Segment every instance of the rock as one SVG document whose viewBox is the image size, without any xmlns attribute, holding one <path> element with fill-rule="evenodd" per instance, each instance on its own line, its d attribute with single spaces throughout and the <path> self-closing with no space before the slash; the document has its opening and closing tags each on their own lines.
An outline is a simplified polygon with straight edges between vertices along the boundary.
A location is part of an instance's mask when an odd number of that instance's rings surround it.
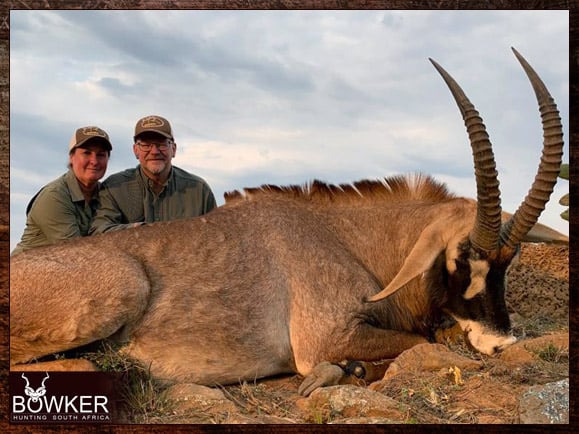
<svg viewBox="0 0 579 434">
<path fill-rule="evenodd" d="M 311 413 L 309 419 L 313 422 L 321 423 L 330 422 L 347 418 L 378 418 L 393 421 L 400 423 L 405 421 L 410 408 L 406 405 L 382 394 L 368 389 L 350 385 L 334 386 L 317 389 L 307 398 L 301 399 L 295 403 L 302 411 Z"/>
<path fill-rule="evenodd" d="M 184 412 L 192 409 L 197 410 L 210 409 L 212 413 L 235 413 L 238 411 L 235 405 L 227 399 L 221 390 L 190 383 L 179 383 L 167 389 L 166 393 L 166 397 L 174 402 L 176 412 Z"/>
<path fill-rule="evenodd" d="M 171 399 L 180 400 L 186 400 L 190 398 L 194 398 L 198 400 L 225 400 L 226 398 L 221 390 L 213 388 L 192 383 L 179 383 L 167 389 L 167 397 Z"/>
<path fill-rule="evenodd" d="M 459 355 L 449 350 L 446 346 L 439 344 L 419 344 L 401 353 L 390 365 L 386 372 L 383 380 L 389 379 L 403 371 L 410 371 L 414 372 L 423 371 L 437 371 L 446 368 L 457 367 L 462 370 L 479 370 L 482 363 Z"/>
<path fill-rule="evenodd" d="M 519 409 L 520 423 L 527 424 L 569 424 L 569 380 L 565 379 L 554 383 L 550 383 L 543 385 L 530 387 L 520 398 L 520 407 Z"/>
<path fill-rule="evenodd" d="M 507 348 L 499 355 L 500 360 L 509 364 L 510 365 L 517 365 L 529 363 L 533 362 L 535 359 L 534 355 L 527 349 L 524 346 L 521 342 L 519 342 Z"/>
<path fill-rule="evenodd" d="M 550 346 L 560 351 L 569 352 L 569 335 L 566 331 L 561 333 L 556 333 L 542 336 L 532 339 L 521 341 L 521 342 L 527 350 L 531 351 L 536 353 L 541 351 Z"/>
<path fill-rule="evenodd" d="M 530 339 L 524 339 L 507 348 L 500 354 L 499 358 L 510 365 L 516 365 L 529 363 L 538 359 L 540 354 L 548 355 L 549 351 L 559 352 L 562 355 L 569 353 L 569 336 L 567 332 L 561 332 Z"/>
<path fill-rule="evenodd" d="M 58 360 L 18 365 L 12 365 L 10 368 L 11 371 L 54 371 L 77 372 L 94 372 L 98 371 L 96 365 L 90 361 L 85 359 L 64 359 Z"/>
</svg>

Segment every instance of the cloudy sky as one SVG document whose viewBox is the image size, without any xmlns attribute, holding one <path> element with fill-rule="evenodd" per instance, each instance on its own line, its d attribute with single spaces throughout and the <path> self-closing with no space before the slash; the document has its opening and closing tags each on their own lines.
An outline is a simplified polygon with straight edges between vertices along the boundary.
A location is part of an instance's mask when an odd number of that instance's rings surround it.
<svg viewBox="0 0 579 434">
<path fill-rule="evenodd" d="M 536 172 L 542 147 L 542 132 L 534 93 L 509 47 L 516 47 L 540 74 L 558 103 L 568 143 L 568 11 L 149 11 L 10 11 L 10 37 L 11 249 L 18 242 L 24 228 L 26 204 L 37 190 L 66 171 L 68 142 L 77 126 L 98 125 L 110 134 L 114 147 L 107 175 L 137 164 L 131 149 L 134 124 L 141 117 L 156 113 L 171 120 L 178 148 L 174 164 L 207 179 L 221 205 L 224 192 L 264 184 L 302 184 L 312 179 L 341 183 L 413 172 L 428 173 L 447 183 L 454 193 L 475 197 L 473 165 L 467 136 L 458 110 L 443 81 L 427 59 L 437 60 L 461 85 L 482 116 L 494 145 L 504 209 L 513 212 L 527 193 Z M 541 221 L 568 235 L 568 224 L 558 216 L 565 209 L 556 202 L 570 187 L 561 180 Z M 566 143 L 564 161 L 569 161 Z"/>
</svg>

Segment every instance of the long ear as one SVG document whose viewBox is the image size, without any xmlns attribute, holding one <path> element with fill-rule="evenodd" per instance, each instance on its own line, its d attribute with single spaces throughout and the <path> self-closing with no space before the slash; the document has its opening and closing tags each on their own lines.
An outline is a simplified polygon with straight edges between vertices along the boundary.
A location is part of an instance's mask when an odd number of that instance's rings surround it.
<svg viewBox="0 0 579 434">
<path fill-rule="evenodd" d="M 430 268 L 439 254 L 446 249 L 449 243 L 448 234 L 448 226 L 452 227 L 452 223 L 437 220 L 425 228 L 420 235 L 416 243 L 407 257 L 398 273 L 387 286 L 383 290 L 369 298 L 368 301 L 373 302 L 379 301 L 391 295 L 411 280 Z"/>
</svg>

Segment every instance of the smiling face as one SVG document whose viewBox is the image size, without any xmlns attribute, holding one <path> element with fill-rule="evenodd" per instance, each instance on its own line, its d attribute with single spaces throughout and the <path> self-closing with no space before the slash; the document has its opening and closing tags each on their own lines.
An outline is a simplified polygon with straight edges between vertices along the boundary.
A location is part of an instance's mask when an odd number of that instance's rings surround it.
<svg viewBox="0 0 579 434">
<path fill-rule="evenodd" d="M 91 189 L 104 175 L 107 169 L 110 154 L 105 144 L 96 139 L 87 142 L 81 146 L 74 149 L 69 156 L 69 163 L 78 181 L 84 186 Z"/>
<path fill-rule="evenodd" d="M 176 145 L 173 140 L 167 138 L 159 134 L 147 132 L 137 136 L 133 148 L 135 155 L 139 161 L 144 172 L 148 177 L 154 180 L 161 181 L 167 178 L 171 170 L 172 165 L 171 161 L 175 155 L 176 151 Z"/>
</svg>

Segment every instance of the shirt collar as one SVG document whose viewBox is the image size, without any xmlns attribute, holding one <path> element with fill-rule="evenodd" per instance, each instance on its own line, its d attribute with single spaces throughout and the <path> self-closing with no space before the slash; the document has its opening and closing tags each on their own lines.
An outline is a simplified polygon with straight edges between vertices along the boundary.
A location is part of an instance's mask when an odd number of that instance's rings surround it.
<svg viewBox="0 0 579 434">
<path fill-rule="evenodd" d="M 154 184 L 154 182 L 144 173 L 141 165 L 138 166 L 138 167 L 141 178 L 150 189 Z M 168 184 L 172 180 L 174 172 L 173 168 L 171 165 L 171 169 L 168 177 L 166 181 L 163 185 L 164 189 Z"/>
<path fill-rule="evenodd" d="M 78 181 L 72 169 L 70 169 L 65 176 L 65 180 L 68 188 L 70 192 L 72 201 L 77 202 L 84 201 L 85 199 L 81 189 Z M 96 199 L 96 197 L 101 185 L 99 181 L 97 184 L 97 188 L 93 194 L 92 199 Z"/>
</svg>

